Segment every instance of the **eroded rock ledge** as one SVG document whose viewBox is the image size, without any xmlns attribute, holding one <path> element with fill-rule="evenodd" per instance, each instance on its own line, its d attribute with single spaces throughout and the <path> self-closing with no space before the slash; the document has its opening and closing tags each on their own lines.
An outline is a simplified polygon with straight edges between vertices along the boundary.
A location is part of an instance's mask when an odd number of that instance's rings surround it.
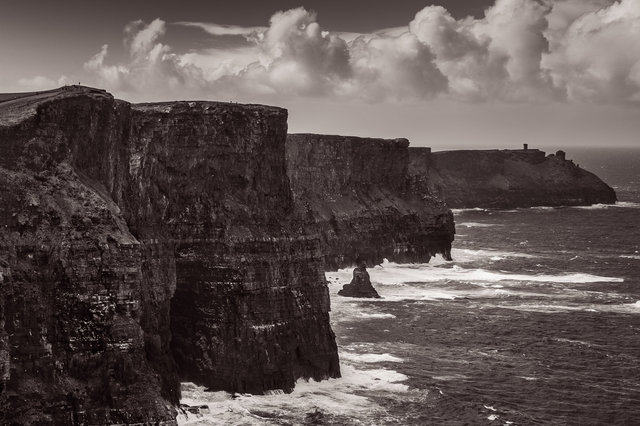
<svg viewBox="0 0 640 426">
<path fill-rule="evenodd" d="M 318 239 L 308 235 L 293 214 L 294 204 L 285 169 L 286 110 L 264 106 L 201 102 L 131 105 L 99 90 L 75 86 L 47 92 L 24 94 L 0 103 L 0 423 L 35 424 L 174 424 L 180 379 L 194 381 L 214 389 L 256 393 L 275 388 L 291 389 L 298 377 L 325 378 L 339 376 L 337 349 L 329 321 L 329 300 Z"/>
<path fill-rule="evenodd" d="M 327 268 L 334 269 L 354 265 L 358 257 L 369 266 L 381 263 L 384 258 L 400 262 L 426 262 L 438 252 L 449 258 L 455 230 L 451 210 L 431 194 L 427 186 L 420 188 L 413 186 L 409 172 L 410 157 L 407 139 L 378 139 L 312 134 L 290 134 L 287 139 L 287 153 L 288 171 L 297 210 L 302 214 L 310 232 L 320 235 Z"/>
<path fill-rule="evenodd" d="M 537 149 L 507 150 L 467 150 L 432 152 L 427 148 L 410 148 L 411 161 L 409 171 L 412 178 L 412 186 L 418 191 L 429 191 L 444 200 L 450 208 L 514 208 L 519 207 L 587 205 L 601 203 L 609 204 L 616 201 L 615 191 L 595 175 L 581 168 L 565 157 L 565 153 L 561 151 L 547 156 L 544 152 Z"/>
</svg>

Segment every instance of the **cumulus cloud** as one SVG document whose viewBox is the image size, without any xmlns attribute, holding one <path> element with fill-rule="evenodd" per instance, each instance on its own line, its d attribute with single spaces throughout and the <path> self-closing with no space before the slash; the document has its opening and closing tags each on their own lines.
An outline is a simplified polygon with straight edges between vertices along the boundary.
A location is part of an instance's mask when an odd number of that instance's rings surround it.
<svg viewBox="0 0 640 426">
<path fill-rule="evenodd" d="M 97 77 L 97 83 L 112 90 L 130 94 L 140 92 L 189 89 L 195 86 L 201 86 L 202 75 L 202 69 L 181 61 L 179 56 L 172 53 L 170 47 L 158 41 L 166 32 L 166 23 L 158 18 L 148 24 L 141 21 L 133 21 L 125 27 L 125 46 L 129 52 L 128 61 L 123 64 L 108 64 L 106 60 L 108 55 L 108 45 L 103 45 L 100 51 L 84 64 L 84 69 Z"/>
<path fill-rule="evenodd" d="M 179 22 L 175 24 L 199 28 L 212 36 L 241 36 L 242 43 L 226 48 L 218 46 L 185 52 L 175 52 L 163 41 L 168 35 L 166 22 L 157 19 L 148 24 L 141 21 L 132 22 L 124 29 L 128 59 L 120 64 L 109 63 L 107 45 L 85 63 L 85 68 L 107 88 L 129 93 L 158 91 L 167 96 L 195 96 L 219 98 L 251 96 L 361 98 L 369 101 L 446 98 L 467 101 L 501 101 L 534 102 L 554 100 L 624 102 L 640 102 L 640 3 L 636 0 L 528 0 L 497 0 L 482 18 L 455 19 L 443 6 L 429 6 L 419 11 L 407 26 L 376 31 L 368 34 L 330 32 L 323 29 L 315 13 L 299 8 L 274 13 L 267 27 L 245 27 L 195 22 Z"/>
<path fill-rule="evenodd" d="M 351 90 L 347 92 L 350 96 L 358 94 L 368 100 L 378 100 L 388 98 L 395 100 L 432 98 L 441 93 L 446 91 L 448 83 L 447 79 L 437 67 L 434 62 L 434 56 L 428 47 L 419 41 L 414 34 L 406 32 L 398 36 L 385 36 L 363 37 L 355 39 L 351 45 L 352 63 L 355 77 L 351 83 Z"/>
<path fill-rule="evenodd" d="M 542 54 L 547 50 L 547 42 L 543 34 L 547 26 L 546 15 L 548 8 L 536 2 L 528 0 L 498 0 L 495 5 L 487 10 L 483 19 L 468 18 L 461 20 L 454 19 L 447 10 L 439 6 L 428 7 L 419 12 L 409 26 L 410 31 L 416 35 L 420 41 L 428 46 L 436 55 L 436 64 L 449 79 L 450 83 L 449 89 L 451 96 L 468 100 L 502 99 L 509 100 L 533 100 L 552 96 L 549 86 L 549 77 L 540 65 Z"/>
<path fill-rule="evenodd" d="M 554 25 L 548 35 L 552 48 L 543 58 L 543 66 L 548 69 L 556 85 L 565 89 L 569 101 L 626 102 L 640 102 L 640 3 L 636 0 L 623 0 L 598 9 L 598 3 L 588 2 L 584 6 L 573 0 L 561 5 L 554 6 L 551 16 L 555 18 Z M 560 19 L 567 16 L 569 5 L 574 10 L 587 10 L 572 19 Z"/>
<path fill-rule="evenodd" d="M 263 35 L 258 43 L 265 74 L 266 83 L 280 92 L 284 91 L 305 94 L 320 94 L 329 92 L 342 81 L 350 77 L 349 54 L 346 42 L 338 37 L 322 30 L 316 19 L 316 14 L 300 8 L 279 12 L 272 16 L 269 27 Z"/>
</svg>

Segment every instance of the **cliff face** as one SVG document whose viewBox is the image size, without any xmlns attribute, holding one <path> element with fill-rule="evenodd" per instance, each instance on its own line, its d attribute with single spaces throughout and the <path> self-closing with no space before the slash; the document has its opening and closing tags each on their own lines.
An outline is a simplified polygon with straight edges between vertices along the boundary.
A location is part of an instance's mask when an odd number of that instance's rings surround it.
<svg viewBox="0 0 640 426">
<path fill-rule="evenodd" d="M 438 252 L 448 256 L 454 231 L 452 213 L 439 200 L 431 196 L 426 188 L 422 191 L 412 191 L 408 175 L 409 153 L 407 139 L 385 140 L 338 136 L 303 134 L 294 134 L 287 137 L 287 150 L 288 172 L 297 208 L 312 231 L 320 235 L 323 243 L 326 263 L 329 268 L 338 268 L 355 264 L 357 257 L 369 264 L 378 264 L 385 258 L 396 261 L 427 261 Z"/>
<path fill-rule="evenodd" d="M 179 395 L 179 379 L 190 380 L 214 388 L 256 393 L 275 388 L 291 389 L 297 377 L 325 378 L 339 375 L 337 351 L 328 316 L 329 301 L 317 239 L 309 238 L 292 223 L 293 201 L 285 171 L 286 111 L 278 108 L 211 103 L 176 103 L 133 106 L 94 89 L 77 87 L 28 96 L 0 103 L 0 409 L 3 423 L 136 423 L 173 424 Z"/>
<path fill-rule="evenodd" d="M 105 184 L 96 180 L 109 156 L 109 145 L 127 124 L 126 110 L 105 93 L 89 91 L 70 91 L 3 104 L 0 131 L 0 297 L 3 306 L 0 323 L 3 352 L 2 381 L 0 400 L 2 423 L 28 424 L 117 423 L 153 422 L 172 424 L 175 414 L 172 406 L 178 399 L 177 378 L 168 352 L 169 302 L 176 283 L 169 278 L 156 280 L 159 271 L 171 269 L 173 256 L 161 245 L 144 245 L 130 233 L 120 209 L 111 198 Z M 84 153 L 96 144 L 95 169 L 83 169 Z"/>
<path fill-rule="evenodd" d="M 477 150 L 437 152 L 432 153 L 422 148 L 410 148 L 411 154 L 410 174 L 412 175 L 412 185 L 417 191 L 426 188 L 441 198 L 452 208 L 507 208 L 541 206 L 584 205 L 599 203 L 612 203 L 616 201 L 615 191 L 593 174 L 577 166 L 571 161 L 565 160 L 564 154 L 545 156 L 544 152 L 537 150 Z"/>
<path fill-rule="evenodd" d="M 293 200 L 285 169 L 286 111 L 279 108 L 206 103 L 135 105 L 133 112 L 135 126 L 130 163 L 132 172 L 131 197 L 122 201 L 127 219 L 135 233 L 145 239 L 170 238 L 175 242 L 177 287 L 171 306 L 172 349 L 182 378 L 214 389 L 259 393 L 269 389 L 291 390 L 299 377 L 320 379 L 340 375 L 335 339 L 329 325 L 329 296 L 322 268 L 318 242 L 292 226 Z"/>
</svg>

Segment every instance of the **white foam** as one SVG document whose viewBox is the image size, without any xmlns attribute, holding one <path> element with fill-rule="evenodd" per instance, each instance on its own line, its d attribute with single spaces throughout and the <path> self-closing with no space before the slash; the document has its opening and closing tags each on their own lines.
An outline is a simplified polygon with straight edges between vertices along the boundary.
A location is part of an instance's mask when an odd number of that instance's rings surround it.
<svg viewBox="0 0 640 426">
<path fill-rule="evenodd" d="M 385 261 L 382 265 L 368 269 L 374 287 L 383 298 L 379 299 L 356 299 L 337 296 L 337 292 L 350 280 L 351 271 L 345 269 L 327 274 L 330 292 L 334 306 L 341 314 L 332 316 L 333 322 L 368 320 L 374 318 L 392 318 L 390 314 L 380 312 L 377 306 L 386 302 L 454 300 L 460 298 L 502 299 L 517 296 L 542 298 L 546 299 L 566 296 L 574 290 L 563 287 L 561 296 L 556 288 L 557 284 L 577 284 L 602 282 L 615 283 L 623 282 L 624 278 L 601 276 L 582 273 L 547 274 L 541 273 L 526 274 L 501 271 L 493 271 L 477 268 L 466 268 L 448 263 L 447 267 L 429 264 L 397 264 Z M 547 290 L 539 291 L 541 287 L 551 287 L 551 291 Z M 559 311 L 556 306 L 553 311 Z"/>
<path fill-rule="evenodd" d="M 618 257 L 622 258 L 626 258 L 631 259 L 640 260 L 640 255 L 621 255 Z"/>
<path fill-rule="evenodd" d="M 529 208 L 530 210 L 547 211 L 554 210 L 558 208 L 559 207 L 547 206 L 535 206 Z"/>
<path fill-rule="evenodd" d="M 368 319 L 370 318 L 373 319 L 385 319 L 390 318 L 388 319 L 396 318 L 396 316 L 392 314 L 388 313 L 375 313 L 359 312 L 357 315 L 360 317 Z"/>
<path fill-rule="evenodd" d="M 525 253 L 484 249 L 472 250 L 474 249 L 462 249 L 454 248 L 451 252 L 453 263 L 464 263 L 486 259 L 497 260 L 502 260 L 508 258 L 536 258 L 537 256 Z M 436 263 L 430 262 L 431 265 Z M 451 262 L 447 263 L 451 265 Z"/>
<path fill-rule="evenodd" d="M 512 309 L 522 311 L 531 312 L 555 313 L 580 311 L 587 312 L 604 312 L 627 313 L 640 313 L 640 301 L 634 303 L 616 304 L 591 304 L 573 305 L 551 304 L 534 304 L 506 305 L 504 304 L 498 305 L 502 308 Z"/>
<path fill-rule="evenodd" d="M 503 226 L 500 224 L 487 223 L 473 222 L 464 222 L 460 223 L 457 223 L 456 226 L 459 227 L 465 227 L 469 228 L 476 227 L 486 227 Z"/>
<path fill-rule="evenodd" d="M 364 354 L 360 354 L 352 352 L 348 352 L 340 352 L 340 357 L 341 361 L 361 362 L 366 363 L 374 363 L 389 362 L 400 363 L 404 361 L 402 358 L 396 357 L 392 355 L 387 353 L 379 354 L 374 354 L 368 353 Z"/>
<path fill-rule="evenodd" d="M 329 281 L 329 291 L 331 295 L 332 310 L 334 314 L 330 316 L 333 323 L 360 321 L 382 320 L 391 321 L 395 319 L 395 315 L 379 311 L 379 306 L 361 303 L 364 301 L 369 302 L 379 301 L 381 299 L 370 299 L 343 297 L 337 294 L 344 284 L 350 281 Z M 326 273 L 329 275 L 334 273 Z"/>
<path fill-rule="evenodd" d="M 468 377 L 468 376 L 461 374 L 448 374 L 450 375 L 446 375 L 432 376 L 433 379 L 440 381 L 464 380 L 469 378 Z"/>
<path fill-rule="evenodd" d="M 452 214 L 458 214 L 466 212 L 483 211 L 488 211 L 487 209 L 481 208 L 476 207 L 476 208 L 457 209 L 452 209 L 450 210 L 454 213 Z"/>
<path fill-rule="evenodd" d="M 587 206 L 573 206 L 573 208 L 579 209 L 594 210 L 614 208 L 640 208 L 640 203 L 636 202 L 618 201 L 614 204 L 595 204 Z"/>
<path fill-rule="evenodd" d="M 371 424 L 384 410 L 371 399 L 369 395 L 383 395 L 387 393 L 403 393 L 408 391 L 408 387 L 402 383 L 408 377 L 392 370 L 380 369 L 359 369 L 351 365 L 346 364 L 341 366 L 342 378 L 325 380 L 321 382 L 299 380 L 294 391 L 290 394 L 279 393 L 270 395 L 241 395 L 234 398 L 226 392 L 206 392 L 204 387 L 197 386 L 192 383 L 184 383 L 182 387 L 182 403 L 194 406 L 208 405 L 208 413 L 198 416 L 191 414 L 177 416 L 178 425 L 221 425 L 232 424 L 253 425 L 276 424 L 303 424 L 306 415 L 317 410 L 334 416 L 343 416 L 347 418 L 358 418 L 366 424 Z"/>
<path fill-rule="evenodd" d="M 623 278 L 592 275 L 583 273 L 547 274 L 520 274 L 504 272 L 496 272 L 483 269 L 465 268 L 455 265 L 449 268 L 433 267 L 428 264 L 403 265 L 387 262 L 368 270 L 373 283 L 388 285 L 416 282 L 428 283 L 433 282 L 439 282 L 443 280 L 471 282 L 477 281 L 484 282 L 514 281 L 544 283 L 584 283 L 607 282 L 624 282 Z"/>
</svg>

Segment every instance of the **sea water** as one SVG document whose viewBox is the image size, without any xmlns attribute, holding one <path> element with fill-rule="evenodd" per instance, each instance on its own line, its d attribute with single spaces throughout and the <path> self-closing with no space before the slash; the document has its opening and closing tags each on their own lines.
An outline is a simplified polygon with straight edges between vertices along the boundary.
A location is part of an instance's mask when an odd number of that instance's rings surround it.
<svg viewBox="0 0 640 426">
<path fill-rule="evenodd" d="M 342 377 L 317 383 L 300 381 L 292 394 L 277 392 L 262 396 L 241 395 L 234 398 L 225 392 L 210 393 L 192 384 L 183 384 L 183 403 L 209 406 L 199 415 L 180 415 L 180 424 L 233 424 L 260 425 L 317 424 L 340 425 L 398 424 L 417 425 L 440 424 L 576 424 L 640 424 L 640 150 L 582 150 L 573 154 L 575 162 L 599 175 L 616 189 L 620 201 L 614 206 L 515 209 L 501 211 L 477 209 L 454 211 L 457 231 L 450 263 L 438 257 L 427 264 L 398 264 L 387 262 L 369 269 L 370 276 L 382 299 L 354 299 L 338 296 L 337 291 L 353 277 L 350 269 L 327 274 L 332 302 L 332 324 L 339 345 Z"/>
</svg>

